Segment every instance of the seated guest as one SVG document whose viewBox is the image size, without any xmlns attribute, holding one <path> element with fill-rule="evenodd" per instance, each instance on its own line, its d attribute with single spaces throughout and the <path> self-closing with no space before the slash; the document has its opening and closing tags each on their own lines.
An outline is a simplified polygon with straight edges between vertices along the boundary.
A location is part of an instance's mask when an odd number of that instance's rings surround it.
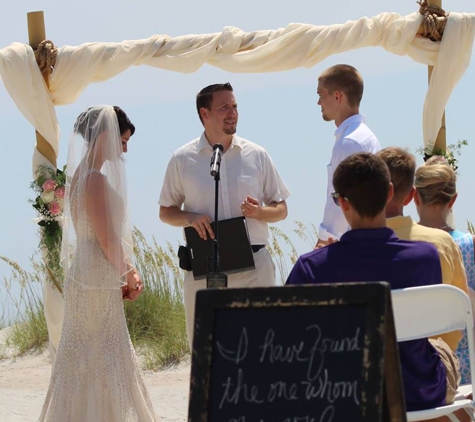
<svg viewBox="0 0 475 422">
<path fill-rule="evenodd" d="M 393 289 L 397 289 L 425 285 L 440 284 L 442 280 L 440 261 L 438 253 L 434 246 L 428 243 L 407 241 L 398 239 L 392 230 L 386 227 L 385 206 L 392 199 L 393 191 L 388 168 L 382 159 L 370 153 L 357 153 L 350 156 L 341 162 L 333 175 L 333 184 L 335 191 L 332 196 L 342 211 L 351 229 L 341 237 L 340 241 L 301 256 L 291 271 L 286 284 L 331 283 L 344 282 L 387 281 Z M 399 343 L 400 358 L 407 410 L 411 411 L 431 408 L 447 404 L 453 401 L 459 375 L 456 360 L 447 344 L 441 340 L 418 339 Z"/>
<path fill-rule="evenodd" d="M 403 216 L 403 208 L 413 200 L 415 194 L 414 179 L 416 168 L 416 162 L 415 157 L 404 149 L 393 147 L 388 147 L 375 154 L 380 157 L 388 167 L 394 190 L 393 197 L 386 206 L 386 221 L 387 227 L 391 228 L 399 239 L 419 241 L 425 241 L 433 244 L 439 252 L 440 257 L 443 283 L 453 285 L 468 293 L 467 282 L 461 254 L 457 245 L 448 233 L 432 228 L 417 224 L 408 216 Z M 456 350 L 462 337 L 462 331 L 456 331 L 439 336 L 450 346 L 452 351 Z"/>
<path fill-rule="evenodd" d="M 474 241 L 472 234 L 454 230 L 450 222 L 452 213 L 451 211 L 457 197 L 456 184 L 456 172 L 447 164 L 437 164 L 444 163 L 444 157 L 434 156 L 426 162 L 426 164 L 417 170 L 415 182 L 416 190 L 415 203 L 420 219 L 420 225 L 438 229 L 439 232 L 450 235 L 458 245 L 461 250 L 469 287 L 475 290 L 475 274 Z M 468 346 L 466 333 L 455 352 L 460 362 L 461 381 L 463 384 L 471 382 Z"/>
</svg>

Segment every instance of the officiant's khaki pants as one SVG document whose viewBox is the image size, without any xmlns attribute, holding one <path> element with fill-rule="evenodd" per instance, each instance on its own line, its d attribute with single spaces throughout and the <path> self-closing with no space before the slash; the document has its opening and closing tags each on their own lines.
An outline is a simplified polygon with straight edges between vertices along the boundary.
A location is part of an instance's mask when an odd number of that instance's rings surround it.
<svg viewBox="0 0 475 422">
<path fill-rule="evenodd" d="M 228 288 L 257 287 L 276 286 L 275 267 L 267 248 L 263 248 L 254 254 L 255 270 L 228 275 Z M 192 350 L 192 344 L 194 324 L 195 306 L 196 291 L 206 288 L 206 279 L 198 280 L 194 280 L 192 271 L 188 271 L 185 277 L 184 286 L 184 298 L 187 334 L 190 347 Z"/>
</svg>

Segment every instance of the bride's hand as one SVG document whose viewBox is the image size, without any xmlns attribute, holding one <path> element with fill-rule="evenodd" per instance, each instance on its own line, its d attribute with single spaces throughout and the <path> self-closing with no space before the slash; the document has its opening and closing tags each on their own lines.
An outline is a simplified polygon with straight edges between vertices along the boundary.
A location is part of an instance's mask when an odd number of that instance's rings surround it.
<svg viewBox="0 0 475 422">
<path fill-rule="evenodd" d="M 127 285 L 122 287 L 123 298 L 124 300 L 133 301 L 139 297 L 143 290 L 143 283 L 140 277 L 134 269 L 133 272 L 128 273 L 127 278 Z"/>
</svg>

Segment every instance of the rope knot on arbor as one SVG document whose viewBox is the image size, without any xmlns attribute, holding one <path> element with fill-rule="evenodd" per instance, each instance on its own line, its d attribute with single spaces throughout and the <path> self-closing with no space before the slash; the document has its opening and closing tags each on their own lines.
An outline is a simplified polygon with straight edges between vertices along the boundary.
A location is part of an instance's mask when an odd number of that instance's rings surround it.
<svg viewBox="0 0 475 422">
<path fill-rule="evenodd" d="M 441 41 L 442 39 L 446 24 L 449 14 L 439 7 L 435 5 L 429 5 L 426 0 L 421 0 L 416 2 L 420 5 L 419 13 L 423 16 L 422 28 L 422 32 L 420 35 L 429 39 L 434 42 Z"/>
<path fill-rule="evenodd" d="M 48 75 L 52 74 L 54 69 L 58 52 L 58 49 L 51 40 L 44 40 L 38 44 L 38 48 L 34 49 L 35 58 L 41 71 L 43 75 Z"/>
</svg>

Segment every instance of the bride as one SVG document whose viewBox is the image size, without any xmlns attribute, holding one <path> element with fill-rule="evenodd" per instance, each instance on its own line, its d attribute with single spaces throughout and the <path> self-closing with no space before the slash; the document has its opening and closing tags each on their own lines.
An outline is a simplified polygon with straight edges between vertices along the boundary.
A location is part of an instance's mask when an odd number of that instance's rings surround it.
<svg viewBox="0 0 475 422">
<path fill-rule="evenodd" d="M 77 118 L 69 146 L 65 203 L 65 222 L 63 226 L 62 263 L 65 270 L 65 312 L 62 333 L 48 391 L 39 422 L 143 422 L 156 421 L 151 401 L 143 381 L 127 328 L 122 300 L 136 300 L 144 288 L 140 277 L 132 265 L 131 229 L 128 222 L 125 169 L 122 153 L 127 152 L 127 144 L 135 129 L 123 110 L 110 106 L 96 106 L 88 109 Z"/>
</svg>

